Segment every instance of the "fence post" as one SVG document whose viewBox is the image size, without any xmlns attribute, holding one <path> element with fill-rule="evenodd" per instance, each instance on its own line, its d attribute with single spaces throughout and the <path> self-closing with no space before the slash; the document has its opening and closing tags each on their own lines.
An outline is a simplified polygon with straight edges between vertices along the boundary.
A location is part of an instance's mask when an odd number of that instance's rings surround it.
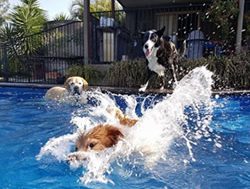
<svg viewBox="0 0 250 189">
<path fill-rule="evenodd" d="M 90 14 L 89 12 L 90 0 L 83 0 L 84 2 L 84 12 L 83 14 L 84 18 L 83 16 L 84 32 L 84 50 L 83 48 L 84 52 L 84 64 L 88 64 L 89 60 L 89 36 L 90 38 L 89 32 L 89 28 Z"/>
<path fill-rule="evenodd" d="M 237 30 L 236 39 L 236 53 L 240 53 L 241 49 L 242 41 L 242 34 L 243 22 L 244 12 L 244 8 L 245 0 L 239 0 L 239 6 L 240 10 L 238 16 Z"/>
<path fill-rule="evenodd" d="M 3 45 L 3 73 L 4 79 L 7 83 L 8 82 L 9 76 L 9 66 L 8 61 L 7 50 L 7 46 L 5 42 Z"/>
</svg>

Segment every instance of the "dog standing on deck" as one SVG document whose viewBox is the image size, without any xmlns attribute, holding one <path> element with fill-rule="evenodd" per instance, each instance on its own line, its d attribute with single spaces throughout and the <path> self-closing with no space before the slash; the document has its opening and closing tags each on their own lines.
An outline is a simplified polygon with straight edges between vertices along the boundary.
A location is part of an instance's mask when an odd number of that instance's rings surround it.
<svg viewBox="0 0 250 189">
<path fill-rule="evenodd" d="M 63 101 L 78 100 L 77 97 L 79 97 L 82 93 L 84 91 L 88 88 L 88 82 L 84 79 L 82 77 L 74 76 L 73 77 L 69 77 L 65 82 L 63 87 L 58 86 L 50 88 L 46 93 L 45 95 L 45 99 L 48 100 Z"/>
<path fill-rule="evenodd" d="M 148 62 L 148 76 L 146 84 L 142 85 L 139 91 L 144 91 L 146 90 L 148 86 L 149 80 L 153 72 L 157 73 L 161 80 L 160 87 L 161 85 L 161 89 L 164 89 L 165 83 L 165 72 L 168 68 L 171 70 L 174 83 L 175 82 L 177 82 L 176 74 L 177 64 L 180 58 L 182 58 L 185 54 L 186 47 L 186 43 L 185 39 L 181 48 L 180 47 L 179 52 L 178 52 L 174 44 L 174 43 L 169 40 L 164 39 L 163 35 L 165 30 L 165 25 L 163 28 L 157 31 L 155 30 L 150 30 L 146 32 L 142 32 L 143 38 L 143 51 Z"/>
</svg>

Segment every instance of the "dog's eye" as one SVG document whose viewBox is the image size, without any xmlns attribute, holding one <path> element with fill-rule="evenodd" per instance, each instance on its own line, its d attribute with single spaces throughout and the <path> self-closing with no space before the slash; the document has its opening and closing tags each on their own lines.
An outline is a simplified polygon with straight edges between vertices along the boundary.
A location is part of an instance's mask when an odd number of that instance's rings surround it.
<svg viewBox="0 0 250 189">
<path fill-rule="evenodd" d="M 153 42 L 156 42 L 158 37 L 156 34 L 152 34 L 151 39 Z"/>
<path fill-rule="evenodd" d="M 96 145 L 94 143 L 90 143 L 89 146 L 91 149 Z"/>
<path fill-rule="evenodd" d="M 82 85 L 81 81 L 80 83 L 79 81 L 79 85 Z"/>
</svg>

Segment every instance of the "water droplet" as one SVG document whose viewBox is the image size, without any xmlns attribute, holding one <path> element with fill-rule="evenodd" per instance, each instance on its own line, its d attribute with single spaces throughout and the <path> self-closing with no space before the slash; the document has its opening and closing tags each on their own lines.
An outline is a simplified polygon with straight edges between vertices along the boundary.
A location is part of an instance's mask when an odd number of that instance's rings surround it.
<svg viewBox="0 0 250 189">
<path fill-rule="evenodd" d="M 215 143 L 215 146 L 219 148 L 221 148 L 223 146 L 219 143 Z"/>
</svg>

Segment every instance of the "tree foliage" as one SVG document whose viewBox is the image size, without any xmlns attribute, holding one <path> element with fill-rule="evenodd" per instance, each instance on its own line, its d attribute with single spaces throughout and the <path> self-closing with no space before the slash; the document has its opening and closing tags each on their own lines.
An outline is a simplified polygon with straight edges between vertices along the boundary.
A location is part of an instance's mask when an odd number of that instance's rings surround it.
<svg viewBox="0 0 250 189">
<path fill-rule="evenodd" d="M 10 16 L 10 21 L 12 25 L 15 29 L 18 34 L 24 37 L 41 31 L 46 21 L 46 15 L 44 10 L 39 7 L 39 5 L 38 0 L 23 0 L 21 1 L 21 5 L 16 6 Z"/>
<path fill-rule="evenodd" d="M 220 0 L 214 0 L 212 4 L 208 10 L 203 17 L 204 20 L 209 22 L 213 25 L 214 29 L 214 30 L 211 37 L 213 40 L 220 41 L 222 42 L 224 46 L 229 45 L 229 43 L 234 44 L 234 39 L 236 31 L 236 27 L 237 17 L 239 10 L 238 5 L 238 1 L 236 0 L 226 0 L 228 1 Z"/>
<path fill-rule="evenodd" d="M 70 20 L 70 17 L 63 13 L 61 13 L 57 15 L 52 19 L 55 21 L 65 21 Z"/>
<path fill-rule="evenodd" d="M 40 8 L 38 1 L 39 0 L 21 0 L 21 4 L 19 5 L 14 7 L 12 12 L 9 17 L 10 21 L 10 25 L 11 31 L 11 36 L 7 35 L 9 41 L 10 41 L 15 44 L 16 52 L 21 55 L 29 54 L 37 50 L 41 43 L 40 44 L 41 39 L 38 37 L 27 38 L 27 36 L 30 36 L 41 31 L 42 31 L 43 28 L 46 21 L 46 14 L 44 10 Z"/>
<path fill-rule="evenodd" d="M 2 25 L 6 18 L 8 9 L 9 8 L 9 4 L 8 0 L 0 0 L 0 27 Z"/>
<path fill-rule="evenodd" d="M 111 11 L 111 0 L 95 0 L 90 2 L 90 12 L 96 12 Z M 83 16 L 83 12 L 84 8 L 83 1 L 81 0 L 74 0 L 71 6 L 71 14 L 72 18 L 78 19 L 82 20 Z M 121 5 L 116 1 L 115 2 L 115 9 L 118 10 L 122 9 Z"/>
</svg>

